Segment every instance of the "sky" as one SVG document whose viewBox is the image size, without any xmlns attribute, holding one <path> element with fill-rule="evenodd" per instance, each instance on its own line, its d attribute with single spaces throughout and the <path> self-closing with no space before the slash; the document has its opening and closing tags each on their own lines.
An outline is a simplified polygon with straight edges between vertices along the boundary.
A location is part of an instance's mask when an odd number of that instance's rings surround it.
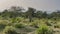
<svg viewBox="0 0 60 34">
<path fill-rule="evenodd" d="M 56 10 L 60 10 L 60 0 L 0 0 L 0 10 L 3 10 L 11 7 L 12 6 L 21 6 L 25 8 L 30 7 L 35 8 L 39 10 L 50 11 Z"/>
</svg>

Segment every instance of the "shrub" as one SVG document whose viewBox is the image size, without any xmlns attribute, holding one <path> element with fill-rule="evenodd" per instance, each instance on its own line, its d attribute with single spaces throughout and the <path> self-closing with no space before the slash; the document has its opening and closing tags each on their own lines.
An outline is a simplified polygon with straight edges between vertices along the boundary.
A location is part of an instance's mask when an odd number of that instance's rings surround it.
<svg viewBox="0 0 60 34">
<path fill-rule="evenodd" d="M 41 27 L 37 29 L 36 34 L 53 34 L 51 29 L 51 32 L 48 27 L 49 26 L 44 26 L 46 25 L 42 26 L 39 26 Z"/>
<path fill-rule="evenodd" d="M 32 22 L 30 26 L 37 28 L 39 28 L 38 24 L 34 22 L 33 23 Z"/>
<path fill-rule="evenodd" d="M 56 24 L 55 26 L 54 24 L 54 28 L 60 28 L 60 24 Z"/>
<path fill-rule="evenodd" d="M 7 26 L 12 26 L 14 24 L 12 23 L 7 23 Z"/>
<path fill-rule="evenodd" d="M 18 34 L 15 30 L 15 28 L 11 26 L 7 26 L 3 31 L 4 34 Z"/>
<path fill-rule="evenodd" d="M 24 25 L 20 23 L 16 23 L 15 25 L 14 23 L 14 27 L 19 28 L 24 28 Z"/>
<path fill-rule="evenodd" d="M 48 26 L 52 26 L 52 24 L 50 22 L 46 22 L 44 23 Z"/>
<path fill-rule="evenodd" d="M 7 24 L 0 23 L 0 31 L 4 29 L 6 25 Z"/>
<path fill-rule="evenodd" d="M 4 24 L 0 24 L 0 28 L 3 28 L 7 25 Z"/>
</svg>

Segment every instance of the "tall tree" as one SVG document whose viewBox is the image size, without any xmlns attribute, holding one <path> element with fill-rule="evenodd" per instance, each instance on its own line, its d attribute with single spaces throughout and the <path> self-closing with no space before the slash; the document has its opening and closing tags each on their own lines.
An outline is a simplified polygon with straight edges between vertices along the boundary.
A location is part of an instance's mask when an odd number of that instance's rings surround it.
<svg viewBox="0 0 60 34">
<path fill-rule="evenodd" d="M 23 9 L 24 11 L 24 8 L 17 6 L 12 6 L 9 10 L 11 13 L 12 17 L 16 17 L 21 15 L 22 11 Z"/>
<path fill-rule="evenodd" d="M 44 13 L 43 11 L 42 17 L 45 18 L 46 18 L 48 14 L 47 14 L 46 10 Z"/>
<path fill-rule="evenodd" d="M 40 19 L 41 17 L 42 19 L 42 16 L 43 12 L 41 11 L 37 11 L 35 15 L 36 17 Z"/>
<path fill-rule="evenodd" d="M 34 12 L 35 14 L 36 9 L 29 7 L 26 13 L 27 13 L 28 17 L 30 22 L 32 22 L 32 18 L 34 17 Z"/>
</svg>

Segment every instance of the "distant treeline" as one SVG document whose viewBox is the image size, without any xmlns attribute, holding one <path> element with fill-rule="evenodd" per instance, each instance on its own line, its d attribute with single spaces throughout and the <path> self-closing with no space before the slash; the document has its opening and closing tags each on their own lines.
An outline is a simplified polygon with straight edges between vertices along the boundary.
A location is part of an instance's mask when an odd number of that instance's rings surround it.
<svg viewBox="0 0 60 34">
<path fill-rule="evenodd" d="M 46 18 L 51 19 L 52 18 L 57 19 L 55 18 L 60 18 L 60 11 L 58 10 L 55 12 L 53 12 L 49 14 L 48 15 L 47 11 L 43 11 L 45 12 L 37 10 L 34 8 L 29 7 L 28 10 L 25 9 L 21 7 L 12 6 L 10 9 L 5 9 L 4 11 L 0 12 L 0 16 L 5 18 L 9 17 L 10 18 L 20 17 L 29 18 L 31 20 L 33 18 L 39 18 L 37 19 Z M 25 12 L 25 10 L 26 10 L 26 11 Z"/>
</svg>

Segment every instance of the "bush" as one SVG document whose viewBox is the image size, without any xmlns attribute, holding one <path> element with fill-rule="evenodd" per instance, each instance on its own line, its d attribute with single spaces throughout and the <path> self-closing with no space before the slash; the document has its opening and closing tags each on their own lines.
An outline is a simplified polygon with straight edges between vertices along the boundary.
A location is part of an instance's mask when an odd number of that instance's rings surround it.
<svg viewBox="0 0 60 34">
<path fill-rule="evenodd" d="M 0 28 L 5 28 L 6 25 L 4 24 L 0 24 Z"/>
<path fill-rule="evenodd" d="M 54 24 L 54 28 L 60 28 L 60 24 L 56 24 L 55 26 Z"/>
<path fill-rule="evenodd" d="M 30 26 L 37 28 L 39 28 L 38 24 L 34 22 L 33 23 L 32 22 Z"/>
<path fill-rule="evenodd" d="M 11 26 L 8 26 L 3 30 L 4 34 L 18 34 L 15 30 L 15 28 Z"/>
<path fill-rule="evenodd" d="M 6 25 L 7 24 L 0 23 L 0 31 L 4 29 Z"/>
<path fill-rule="evenodd" d="M 36 34 L 53 34 L 51 29 L 51 32 L 48 27 L 49 26 L 44 26 L 46 25 L 42 26 L 39 26 L 41 27 L 37 29 Z"/>
<path fill-rule="evenodd" d="M 14 23 L 14 27 L 19 28 L 24 28 L 24 25 L 20 23 L 16 23 L 15 25 Z"/>
<path fill-rule="evenodd" d="M 52 24 L 50 22 L 46 22 L 44 23 L 48 26 L 52 26 Z"/>
</svg>

